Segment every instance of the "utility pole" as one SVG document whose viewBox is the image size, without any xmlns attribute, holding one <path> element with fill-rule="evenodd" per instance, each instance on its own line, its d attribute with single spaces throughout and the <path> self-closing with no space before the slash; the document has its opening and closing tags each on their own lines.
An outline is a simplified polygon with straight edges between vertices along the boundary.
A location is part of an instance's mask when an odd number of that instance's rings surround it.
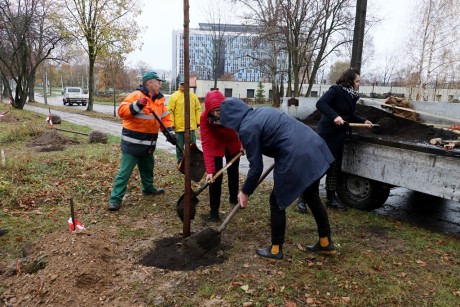
<svg viewBox="0 0 460 307">
<path fill-rule="evenodd" d="M 364 38 L 365 27 L 367 4 L 367 0 L 357 0 L 355 20 L 354 34 L 353 38 L 352 55 L 350 66 L 360 71 L 361 71 L 362 58 L 362 54 Z"/>
</svg>

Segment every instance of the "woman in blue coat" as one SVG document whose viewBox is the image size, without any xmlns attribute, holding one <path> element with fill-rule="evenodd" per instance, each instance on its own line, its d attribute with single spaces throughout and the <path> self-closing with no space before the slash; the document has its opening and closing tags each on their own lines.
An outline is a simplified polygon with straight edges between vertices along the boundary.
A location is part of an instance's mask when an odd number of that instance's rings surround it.
<svg viewBox="0 0 460 307">
<path fill-rule="evenodd" d="M 284 241 L 286 222 L 285 210 L 301 192 L 311 210 L 317 224 L 320 239 L 317 244 L 310 246 L 308 250 L 335 253 L 335 248 L 330 237 L 330 228 L 327 211 L 323 205 L 319 196 L 319 181 L 334 160 L 325 142 L 310 128 L 292 117 L 273 108 L 264 107 L 253 109 L 237 98 L 228 98 L 221 103 L 221 125 L 236 131 L 244 147 L 249 163 L 249 169 L 246 179 L 237 197 L 241 208 L 247 207 L 249 197 L 254 191 L 260 176 L 263 171 L 263 155 L 274 158 L 275 162 L 274 173 L 274 187 L 270 196 L 271 229 L 272 243 L 271 247 L 257 249 L 256 253 L 262 257 L 277 259 L 283 259 L 282 245 Z"/>
<path fill-rule="evenodd" d="M 372 128 L 372 122 L 356 115 L 355 115 L 359 94 L 360 76 L 359 71 L 353 68 L 350 68 L 343 72 L 339 79 L 336 81 L 336 85 L 332 85 L 327 92 L 325 92 L 317 102 L 316 106 L 322 115 L 317 126 L 317 133 L 324 139 L 335 159 L 335 161 L 327 173 L 326 180 L 326 187 L 327 197 L 326 206 L 336 209 L 340 209 L 344 208 L 337 200 L 335 195 L 337 178 L 341 163 L 343 149 L 346 138 L 346 134 L 349 129 L 347 123 L 364 123 L 368 124 L 369 128 Z"/>
</svg>

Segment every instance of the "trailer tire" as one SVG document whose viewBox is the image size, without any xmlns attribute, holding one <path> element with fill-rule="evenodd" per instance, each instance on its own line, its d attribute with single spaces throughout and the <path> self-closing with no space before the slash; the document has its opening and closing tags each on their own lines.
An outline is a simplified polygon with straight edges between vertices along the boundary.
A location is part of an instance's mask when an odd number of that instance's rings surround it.
<svg viewBox="0 0 460 307">
<path fill-rule="evenodd" d="M 381 207 L 386 201 L 389 195 L 391 187 L 383 183 L 369 179 L 354 175 L 342 172 L 338 178 L 336 190 L 338 196 L 343 203 L 350 207 L 361 210 L 370 211 Z"/>
</svg>

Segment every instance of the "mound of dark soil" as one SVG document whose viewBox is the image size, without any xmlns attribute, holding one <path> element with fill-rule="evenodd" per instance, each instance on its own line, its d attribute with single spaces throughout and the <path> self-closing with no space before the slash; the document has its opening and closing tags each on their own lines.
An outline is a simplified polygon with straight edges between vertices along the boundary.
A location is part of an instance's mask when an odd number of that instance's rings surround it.
<svg viewBox="0 0 460 307">
<path fill-rule="evenodd" d="M 176 237 L 166 238 L 158 240 L 154 249 L 145 255 L 139 262 L 141 264 L 145 266 L 153 266 L 159 268 L 175 271 L 186 271 L 193 270 L 199 267 L 202 267 L 224 262 L 223 252 L 221 252 L 215 248 L 203 255 L 199 256 L 186 249 L 181 243 L 183 238 L 178 236 Z"/>
<path fill-rule="evenodd" d="M 380 124 L 381 128 L 352 128 L 353 134 L 384 139 L 391 141 L 399 141 L 411 143 L 424 143 L 429 144 L 430 139 L 434 138 L 451 139 L 457 139 L 459 135 L 447 130 L 436 128 L 417 122 L 400 117 L 371 106 L 358 105 L 356 114 L 367 119 L 376 124 Z M 303 121 L 303 122 L 309 126 L 315 128 L 321 116 L 320 111 L 316 111 Z"/>
<path fill-rule="evenodd" d="M 62 136 L 55 130 L 49 130 L 51 131 L 45 133 L 36 139 L 29 142 L 27 145 L 29 147 L 44 146 L 60 144 L 60 145 L 65 144 L 79 144 L 79 142 Z"/>
<path fill-rule="evenodd" d="M 18 122 L 19 120 L 19 119 L 10 114 L 6 114 L 1 116 L 0 117 L 0 122 Z"/>
</svg>

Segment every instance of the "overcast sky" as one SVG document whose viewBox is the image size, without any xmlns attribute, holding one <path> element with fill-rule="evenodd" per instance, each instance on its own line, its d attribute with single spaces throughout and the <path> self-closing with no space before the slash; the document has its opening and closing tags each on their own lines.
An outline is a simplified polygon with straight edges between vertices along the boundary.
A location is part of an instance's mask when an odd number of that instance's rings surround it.
<svg viewBox="0 0 460 307">
<path fill-rule="evenodd" d="M 143 43 L 143 48 L 133 53 L 128 56 L 128 61 L 133 65 L 140 61 L 147 63 L 154 69 L 170 70 L 172 66 L 172 31 L 183 28 L 183 0 L 168 0 L 164 1 L 154 0 L 143 0 L 143 12 L 138 18 L 138 24 L 146 30 L 138 37 Z M 403 45 L 403 38 L 407 35 L 410 17 L 410 8 L 415 0 L 368 0 L 367 4 L 368 14 L 372 13 L 384 19 L 380 24 L 375 26 L 369 30 L 374 37 L 374 44 L 377 58 L 382 58 L 387 53 L 393 52 Z M 189 0 L 190 8 L 190 28 L 197 28 L 199 22 L 210 22 L 206 15 L 207 7 L 210 0 Z"/>
</svg>

